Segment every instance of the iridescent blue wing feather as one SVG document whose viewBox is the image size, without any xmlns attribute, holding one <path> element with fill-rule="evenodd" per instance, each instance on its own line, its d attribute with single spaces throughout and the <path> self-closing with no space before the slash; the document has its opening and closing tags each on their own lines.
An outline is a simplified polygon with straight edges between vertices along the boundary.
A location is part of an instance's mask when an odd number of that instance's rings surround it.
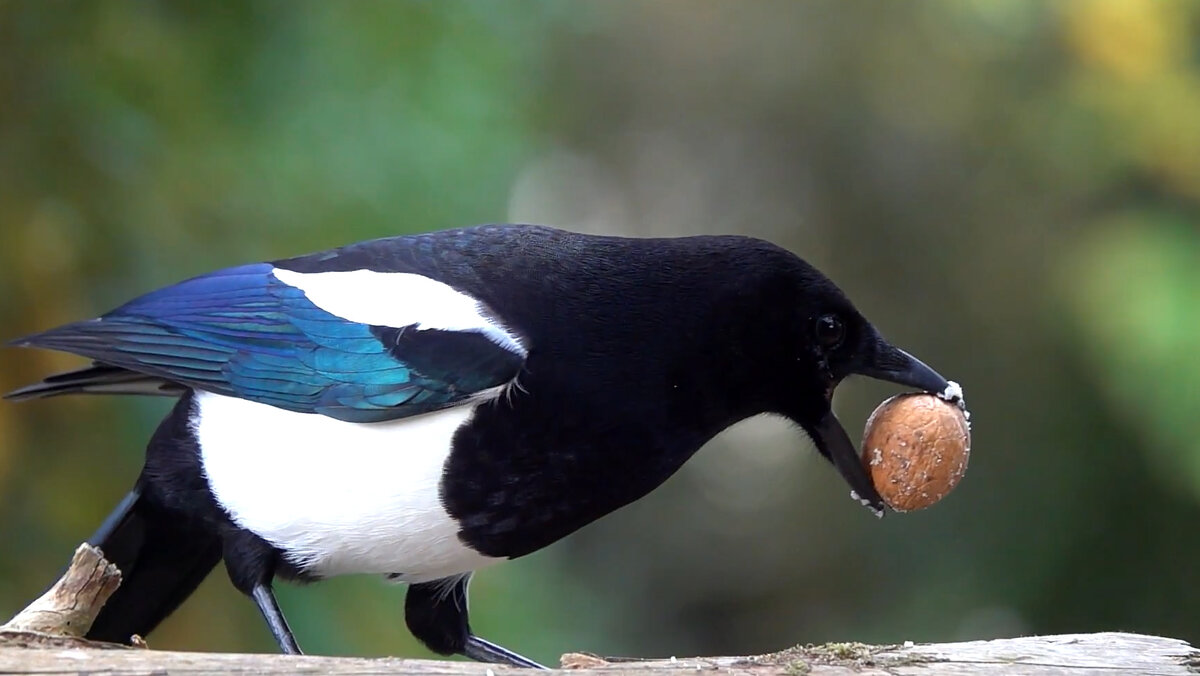
<svg viewBox="0 0 1200 676">
<path fill-rule="evenodd" d="M 347 421 L 370 422 L 394 419 L 453 405 L 477 393 L 509 383 L 523 365 L 524 355 L 496 344 L 479 332 L 371 325 L 347 320 L 311 303 L 304 292 L 275 278 L 271 264 L 256 264 L 227 269 L 149 293 L 95 320 L 74 323 L 17 341 L 21 344 L 68 351 L 95 359 L 104 368 L 117 367 L 172 383 L 267 404 L 294 411 L 321 414 Z M 379 298 L 379 302 L 404 303 L 404 298 Z"/>
</svg>

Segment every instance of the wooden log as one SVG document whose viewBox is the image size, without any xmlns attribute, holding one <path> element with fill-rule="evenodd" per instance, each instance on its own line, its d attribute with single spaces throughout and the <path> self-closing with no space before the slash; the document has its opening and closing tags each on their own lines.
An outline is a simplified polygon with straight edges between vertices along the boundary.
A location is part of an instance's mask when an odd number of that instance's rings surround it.
<svg viewBox="0 0 1200 676">
<path fill-rule="evenodd" d="M 1200 653 L 1181 640 L 1125 633 L 1099 633 L 1003 639 L 960 643 L 881 646 L 846 643 L 799 647 L 768 655 L 611 662 L 586 655 L 565 654 L 563 662 L 576 668 L 554 670 L 560 676 L 682 676 L 707 672 L 724 676 L 1153 676 L 1195 676 L 1200 673 Z M 381 675 L 448 676 L 498 676 L 530 671 L 468 662 L 246 654 L 187 653 L 151 650 L 102 650 L 56 646 L 47 638 L 31 646 L 0 635 L 0 674 L 52 674 L 103 673 L 113 676 L 144 676 L 226 674 L 233 672 L 264 674 L 329 674 L 333 676 Z"/>
<path fill-rule="evenodd" d="M 1005 639 L 957 643 L 884 646 L 844 643 L 797 647 L 768 655 L 657 660 L 611 660 L 578 653 L 564 655 L 557 673 L 566 676 L 680 676 L 702 672 L 733 676 L 996 676 L 1113 676 L 1120 675 L 1179 676 L 1200 674 L 1200 652 L 1181 640 L 1125 633 L 1099 633 Z M 0 674 L 71 674 L 100 672 L 114 676 L 163 676 L 175 673 L 191 676 L 245 672 L 260 674 L 289 674 L 459 676 L 493 676 L 523 671 L 512 668 L 466 662 L 245 654 L 220 654 L 159 651 L 92 642 L 82 638 L 100 609 L 120 583 L 120 573 L 93 548 L 81 544 L 64 576 L 47 592 L 0 629 Z"/>
</svg>

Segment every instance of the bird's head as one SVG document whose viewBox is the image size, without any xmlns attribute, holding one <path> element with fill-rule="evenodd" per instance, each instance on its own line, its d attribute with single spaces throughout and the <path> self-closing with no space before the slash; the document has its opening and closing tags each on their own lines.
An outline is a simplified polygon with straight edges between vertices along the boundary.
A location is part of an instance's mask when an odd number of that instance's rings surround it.
<svg viewBox="0 0 1200 676">
<path fill-rule="evenodd" d="M 946 394 L 950 385 L 944 377 L 916 358 L 888 342 L 833 283 L 816 270 L 797 260 L 799 267 L 793 267 L 783 280 L 778 277 L 766 285 L 770 312 L 760 316 L 759 329 L 766 329 L 769 335 L 760 334 L 759 346 L 770 344 L 769 357 L 758 362 L 771 372 L 762 376 L 770 384 L 766 389 L 771 400 L 765 408 L 785 416 L 802 427 L 823 456 L 832 462 L 857 498 L 880 516 L 885 506 L 860 460 L 856 447 L 831 409 L 835 389 L 847 376 L 862 375 L 935 394 Z"/>
<path fill-rule="evenodd" d="M 864 468 L 855 445 L 832 411 L 832 399 L 836 386 L 848 375 L 862 375 L 933 393 L 943 393 L 949 389 L 949 382 L 934 370 L 913 356 L 889 343 L 859 314 L 822 313 L 812 320 L 813 343 L 818 375 L 823 386 L 823 397 L 813 406 L 804 420 L 797 420 L 805 429 L 822 455 L 831 461 L 848 484 L 856 498 L 879 515 L 883 514 L 884 504 Z"/>
</svg>

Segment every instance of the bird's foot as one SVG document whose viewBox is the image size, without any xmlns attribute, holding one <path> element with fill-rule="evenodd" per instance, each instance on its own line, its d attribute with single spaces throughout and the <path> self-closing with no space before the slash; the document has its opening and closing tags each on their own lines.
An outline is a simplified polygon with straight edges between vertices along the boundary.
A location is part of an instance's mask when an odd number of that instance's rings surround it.
<svg viewBox="0 0 1200 676">
<path fill-rule="evenodd" d="M 472 634 L 468 637 L 462 652 L 464 656 L 480 662 L 501 664 L 518 667 L 537 669 L 543 669 L 547 667 Z"/>
</svg>

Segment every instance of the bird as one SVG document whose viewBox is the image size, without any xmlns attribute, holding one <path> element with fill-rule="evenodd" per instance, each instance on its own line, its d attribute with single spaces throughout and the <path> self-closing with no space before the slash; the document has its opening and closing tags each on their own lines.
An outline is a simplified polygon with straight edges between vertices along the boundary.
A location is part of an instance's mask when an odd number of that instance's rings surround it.
<svg viewBox="0 0 1200 676">
<path fill-rule="evenodd" d="M 282 653 L 302 652 L 272 591 L 276 580 L 311 582 L 348 574 L 375 574 L 407 585 L 403 617 L 411 634 L 434 653 L 529 668 L 541 665 L 473 633 L 466 601 L 471 574 L 484 567 L 535 552 L 655 490 L 715 435 L 741 420 L 769 413 L 799 427 L 861 502 L 881 517 L 886 508 L 831 406 L 835 387 L 855 374 L 935 393 L 949 390 L 946 378 L 886 340 L 830 279 L 785 247 L 740 234 L 647 238 L 584 234 L 538 225 L 492 224 L 370 240 L 307 255 L 230 267 L 148 292 L 105 314 L 11 341 L 10 345 L 62 351 L 90 359 L 90 364 L 6 394 L 13 401 L 72 394 L 165 396 L 177 399 L 147 443 L 143 468 L 127 495 L 88 540 L 123 572 L 123 581 L 86 635 L 123 644 L 150 633 L 223 561 L 232 585 L 255 603 Z"/>
</svg>

